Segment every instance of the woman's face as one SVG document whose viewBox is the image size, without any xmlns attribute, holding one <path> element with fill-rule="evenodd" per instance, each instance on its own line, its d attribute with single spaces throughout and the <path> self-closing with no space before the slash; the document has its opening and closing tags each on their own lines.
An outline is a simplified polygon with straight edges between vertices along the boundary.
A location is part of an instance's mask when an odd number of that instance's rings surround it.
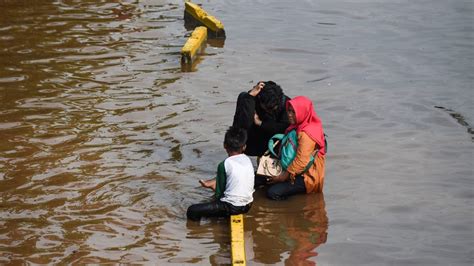
<svg viewBox="0 0 474 266">
<path fill-rule="evenodd" d="M 296 124 L 296 115 L 294 110 L 293 108 L 289 103 L 287 110 L 288 117 L 290 124 Z"/>
</svg>

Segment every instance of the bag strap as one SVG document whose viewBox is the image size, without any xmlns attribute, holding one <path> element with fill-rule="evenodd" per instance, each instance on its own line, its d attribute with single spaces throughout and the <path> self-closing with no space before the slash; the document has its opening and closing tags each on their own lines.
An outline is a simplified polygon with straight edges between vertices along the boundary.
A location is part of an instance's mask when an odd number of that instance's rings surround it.
<svg viewBox="0 0 474 266">
<path fill-rule="evenodd" d="M 268 144 L 268 151 L 277 158 L 278 158 L 278 156 L 274 150 L 274 149 L 276 146 L 285 135 L 283 134 L 276 134 L 270 138 Z M 274 139 L 278 140 L 275 143 Z"/>
<path fill-rule="evenodd" d="M 309 169 L 313 164 L 315 159 L 314 155 L 312 155 L 310 161 L 306 166 L 305 169 L 299 174 L 302 174 L 309 170 Z"/>
</svg>

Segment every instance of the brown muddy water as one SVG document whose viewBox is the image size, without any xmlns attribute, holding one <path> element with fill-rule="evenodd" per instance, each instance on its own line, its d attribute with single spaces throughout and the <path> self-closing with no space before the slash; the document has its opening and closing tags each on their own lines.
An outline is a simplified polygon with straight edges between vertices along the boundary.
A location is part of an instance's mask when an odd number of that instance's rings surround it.
<svg viewBox="0 0 474 266">
<path fill-rule="evenodd" d="M 208 43 L 203 57 L 191 72 L 182 72 L 179 51 L 191 32 L 184 27 L 182 1 L 0 1 L 0 264 L 117 263 L 220 265 L 230 263 L 229 230 L 226 220 L 204 220 L 199 224 L 186 221 L 185 210 L 192 203 L 208 200 L 211 192 L 199 188 L 197 180 L 213 176 L 218 162 L 226 156 L 222 146 L 223 134 L 231 122 L 238 92 L 249 89 L 257 80 L 276 80 L 289 96 L 306 95 L 312 99 L 328 133 L 329 147 L 324 195 L 300 195 L 283 202 L 268 201 L 261 190 L 256 192 L 254 206 L 244 220 L 248 265 L 472 265 L 474 261 L 474 190 L 473 159 L 474 92 L 473 1 L 387 1 L 196 1 L 225 24 L 227 36 L 225 43 Z"/>
</svg>

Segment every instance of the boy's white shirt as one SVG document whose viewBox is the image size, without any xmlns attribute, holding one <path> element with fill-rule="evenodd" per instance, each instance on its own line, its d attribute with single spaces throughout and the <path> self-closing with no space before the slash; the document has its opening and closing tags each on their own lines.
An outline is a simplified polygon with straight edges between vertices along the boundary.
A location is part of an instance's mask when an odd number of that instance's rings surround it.
<svg viewBox="0 0 474 266">
<path fill-rule="evenodd" d="M 225 159 L 224 164 L 225 169 L 227 178 L 226 183 L 226 188 L 223 196 L 221 199 L 221 201 L 227 202 L 235 206 L 245 206 L 253 201 L 254 183 L 254 170 L 253 165 L 250 159 L 247 155 L 243 154 L 231 156 Z"/>
</svg>

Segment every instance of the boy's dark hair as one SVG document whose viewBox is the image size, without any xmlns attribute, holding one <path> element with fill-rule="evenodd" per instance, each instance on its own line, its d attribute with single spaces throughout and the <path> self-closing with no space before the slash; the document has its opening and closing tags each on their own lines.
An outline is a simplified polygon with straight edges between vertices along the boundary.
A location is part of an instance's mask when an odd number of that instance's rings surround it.
<svg viewBox="0 0 474 266">
<path fill-rule="evenodd" d="M 280 86 L 274 82 L 272 81 L 268 81 L 263 83 L 265 84 L 263 88 L 257 96 L 258 100 L 260 103 L 261 107 L 267 110 L 275 110 L 278 105 L 278 109 L 279 109 L 282 102 L 283 92 Z"/>
<path fill-rule="evenodd" d="M 243 151 L 243 147 L 245 146 L 247 139 L 247 133 L 245 129 L 240 128 L 231 126 L 226 132 L 224 140 L 224 144 L 227 149 L 234 152 L 239 152 Z"/>
</svg>

